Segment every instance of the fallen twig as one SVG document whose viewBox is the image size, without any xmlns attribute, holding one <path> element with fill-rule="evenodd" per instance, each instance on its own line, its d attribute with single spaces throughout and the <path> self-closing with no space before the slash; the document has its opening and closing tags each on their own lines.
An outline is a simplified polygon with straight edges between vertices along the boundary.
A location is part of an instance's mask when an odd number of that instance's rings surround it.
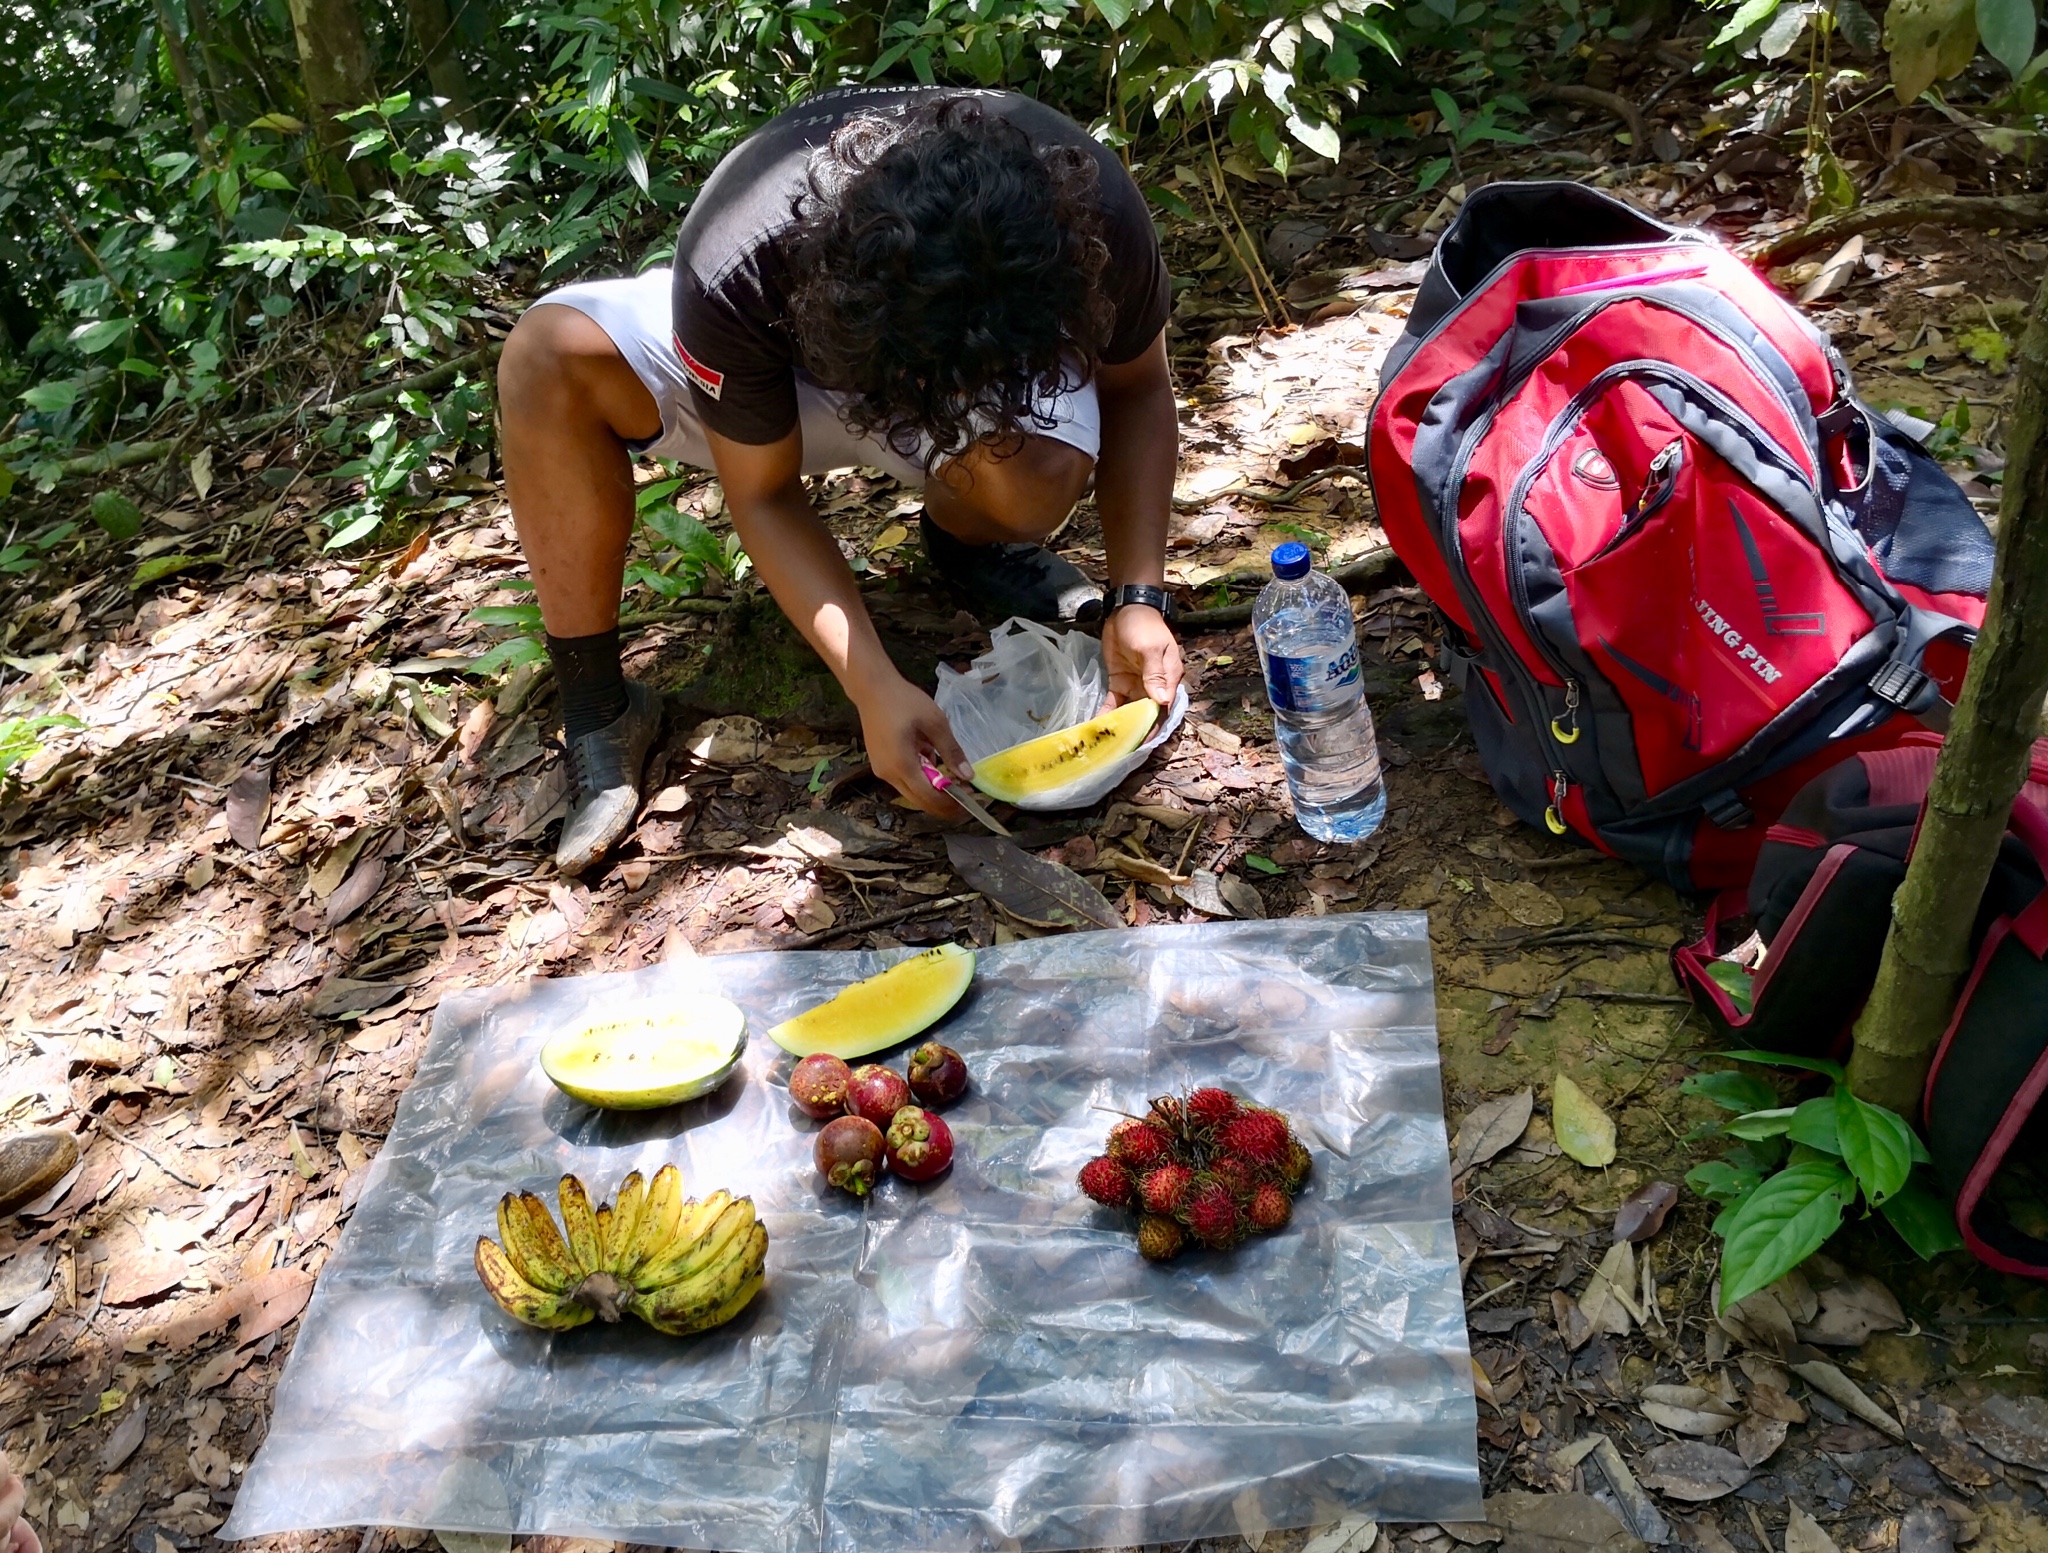
<svg viewBox="0 0 2048 1553">
<path fill-rule="evenodd" d="M 1329 575 L 1348 591 L 1357 591 L 1384 573 L 1397 558 L 1391 546 L 1382 546 L 1357 559 L 1332 569 Z M 1203 630 L 1246 624 L 1251 618 L 1254 603 L 1246 602 L 1178 614 L 1173 623 L 1177 628 Z M 1230 586 L 1237 585 L 1233 576 L 1218 580 Z M 1248 580 L 1256 580 L 1256 574 L 1243 574 Z"/>
<path fill-rule="evenodd" d="M 833 939 L 888 926 L 914 918 L 968 903 L 977 898 L 978 892 L 967 893 L 923 901 L 910 906 L 883 913 L 857 922 L 847 923 L 796 938 L 783 947 L 790 949 L 808 949 Z"/>
<path fill-rule="evenodd" d="M 1928 223 L 1947 228 L 1993 229 L 2030 228 L 2048 225 L 2048 194 L 2001 196 L 1933 196 L 1881 201 L 1823 218 L 1780 238 L 1750 255 L 1752 262 L 1767 268 L 1817 249 L 1832 246 L 1855 235 Z"/>
</svg>

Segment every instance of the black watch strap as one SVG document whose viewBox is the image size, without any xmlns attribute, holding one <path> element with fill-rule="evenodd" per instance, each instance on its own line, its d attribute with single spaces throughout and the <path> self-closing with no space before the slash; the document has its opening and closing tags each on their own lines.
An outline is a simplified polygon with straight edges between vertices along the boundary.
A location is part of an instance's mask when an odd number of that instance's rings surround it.
<svg viewBox="0 0 2048 1553">
<path fill-rule="evenodd" d="M 1167 620 L 1172 620 L 1174 612 L 1173 599 L 1163 588 L 1147 584 L 1126 584 L 1115 588 L 1105 590 L 1103 596 L 1103 613 L 1105 618 L 1120 607 L 1129 604 L 1145 605 L 1154 608 Z"/>
</svg>

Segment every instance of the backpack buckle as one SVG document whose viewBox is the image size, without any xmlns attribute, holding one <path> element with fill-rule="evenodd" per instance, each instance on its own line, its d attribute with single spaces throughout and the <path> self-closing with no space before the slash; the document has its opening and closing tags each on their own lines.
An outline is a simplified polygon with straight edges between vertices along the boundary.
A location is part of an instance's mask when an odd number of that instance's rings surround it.
<svg viewBox="0 0 2048 1553">
<path fill-rule="evenodd" d="M 1728 789 L 1710 796 L 1702 802 L 1702 808 L 1710 821 L 1718 828 L 1725 830 L 1743 829 L 1754 821 L 1754 813 L 1733 789 Z"/>
<path fill-rule="evenodd" d="M 1897 660 L 1892 660 L 1883 665 L 1867 683 L 1871 694 L 1896 708 L 1905 709 L 1918 699 L 1931 678 L 1921 669 Z"/>
</svg>

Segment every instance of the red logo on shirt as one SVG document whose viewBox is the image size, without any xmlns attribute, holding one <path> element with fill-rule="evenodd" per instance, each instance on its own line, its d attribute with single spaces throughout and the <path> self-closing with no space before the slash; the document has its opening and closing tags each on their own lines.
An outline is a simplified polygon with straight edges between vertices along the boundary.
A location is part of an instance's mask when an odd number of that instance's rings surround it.
<svg viewBox="0 0 2048 1553">
<path fill-rule="evenodd" d="M 676 336 L 672 335 L 674 347 L 688 375 L 698 388 L 715 400 L 721 399 L 724 374 L 707 367 L 693 356 Z"/>
</svg>

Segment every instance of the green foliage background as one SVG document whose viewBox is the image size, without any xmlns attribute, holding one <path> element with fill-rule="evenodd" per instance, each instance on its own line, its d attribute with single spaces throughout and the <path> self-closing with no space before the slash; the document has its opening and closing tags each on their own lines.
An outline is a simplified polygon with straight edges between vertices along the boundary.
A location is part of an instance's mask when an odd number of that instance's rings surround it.
<svg viewBox="0 0 2048 1553">
<path fill-rule="evenodd" d="M 1432 83 L 1474 100 L 1540 62 L 1569 57 L 1617 15 L 1566 0 L 1010 0 L 399 0 L 351 0 L 382 98 L 347 116 L 346 167 L 320 153 L 286 0 L 88 0 L 59 14 L 13 0 L 0 10 L 0 378 L 12 414 L 0 459 L 44 487 L 75 450 L 160 437 L 198 412 L 230 425 L 266 407 L 327 399 L 483 342 L 473 320 L 479 296 L 521 293 L 602 260 L 624 265 L 658 259 L 705 172 L 749 128 L 791 101 L 827 85 L 883 79 L 1017 86 L 1059 105 L 1132 154 L 1141 180 L 1154 185 L 1189 140 L 1238 171 L 1334 155 L 1370 118 L 1431 107 L 1407 72 L 1424 59 Z"/>
</svg>

